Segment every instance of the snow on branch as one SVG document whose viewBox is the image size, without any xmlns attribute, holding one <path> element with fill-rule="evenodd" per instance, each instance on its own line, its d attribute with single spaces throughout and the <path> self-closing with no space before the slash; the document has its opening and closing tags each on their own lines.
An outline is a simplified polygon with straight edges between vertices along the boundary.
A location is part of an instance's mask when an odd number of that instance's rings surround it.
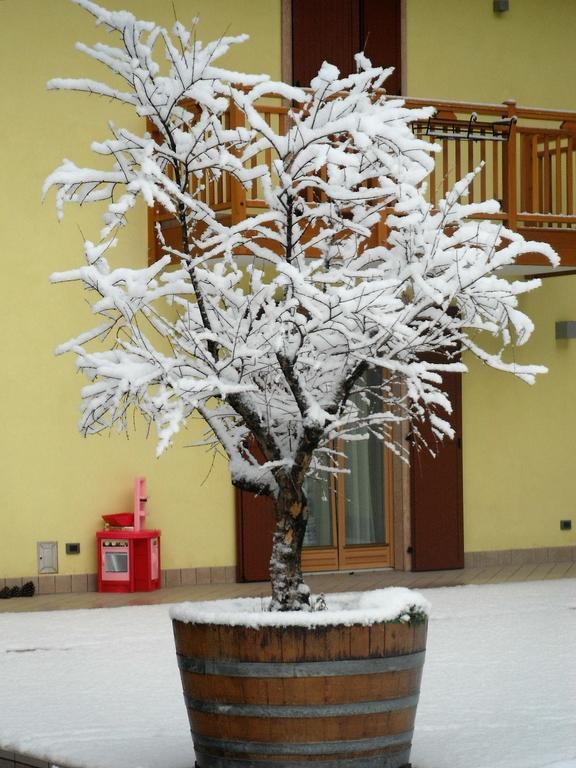
<svg viewBox="0 0 576 768">
<path fill-rule="evenodd" d="M 430 109 L 411 110 L 381 89 L 389 72 L 373 65 L 359 53 L 356 72 L 344 75 L 325 62 L 307 90 L 269 81 L 267 77 L 228 71 L 214 63 L 233 45 L 244 43 L 246 36 L 225 37 L 202 46 L 196 31 L 177 23 L 172 32 L 124 12 L 107 11 L 89 0 L 74 0 L 119 39 L 119 45 L 78 46 L 107 69 L 122 86 L 90 80 L 52 79 L 49 88 L 78 90 L 117 99 L 150 121 L 152 131 L 138 134 L 111 126 L 112 138 L 93 144 L 93 150 L 111 163 L 107 171 L 82 168 L 67 160 L 45 180 L 44 193 L 54 186 L 60 215 L 65 203 L 106 205 L 101 243 L 85 245 L 85 266 L 53 277 L 54 282 L 78 281 L 89 291 L 99 323 L 59 348 L 77 354 L 77 365 L 89 381 L 82 393 L 82 432 L 125 427 L 134 408 L 157 426 L 160 452 L 195 413 L 209 425 L 208 443 L 225 451 L 236 485 L 277 497 L 289 483 L 300 488 L 306 474 L 338 471 L 331 457 L 347 441 L 376 435 L 393 447 L 391 427 L 400 421 L 428 419 L 436 436 L 450 435 L 450 404 L 442 388 L 442 371 L 465 371 L 461 356 L 465 350 L 493 367 L 530 382 L 545 369 L 508 362 L 507 349 L 530 338 L 532 323 L 519 307 L 519 297 L 538 285 L 505 279 L 500 271 L 529 249 L 557 262 L 552 250 L 486 220 L 470 219 L 471 214 L 494 215 L 497 203 L 466 204 L 465 195 L 474 175 L 464 178 L 433 211 L 424 195 L 436 148 L 414 137 L 410 123 L 432 114 Z M 138 197 L 171 213 L 178 228 L 180 246 L 163 246 L 166 255 L 153 266 L 134 270 L 109 267 L 107 256 Z M 266 206 L 239 222 L 232 222 L 209 202 L 206 185 L 230 178 L 247 187 L 258 182 Z M 261 109 L 261 103 L 290 104 L 284 121 L 268 122 Z M 388 238 L 377 242 L 374 231 L 386 218 Z M 236 126 L 228 119 L 232 108 L 242 117 Z M 488 353 L 481 344 L 488 335 L 492 351 Z"/>
</svg>

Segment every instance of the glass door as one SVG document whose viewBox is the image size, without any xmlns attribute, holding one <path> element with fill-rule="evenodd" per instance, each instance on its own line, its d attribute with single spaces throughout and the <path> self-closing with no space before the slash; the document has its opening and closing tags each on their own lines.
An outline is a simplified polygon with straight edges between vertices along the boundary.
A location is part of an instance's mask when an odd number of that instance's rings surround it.
<svg viewBox="0 0 576 768">
<path fill-rule="evenodd" d="M 309 516 L 306 530 L 302 559 L 303 571 L 338 570 L 338 523 L 336 511 L 336 484 L 333 479 L 320 480 L 313 478 L 307 478 L 305 482 L 305 491 L 307 495 Z"/>
<path fill-rule="evenodd" d="M 347 466 L 350 472 L 342 475 L 339 481 L 340 491 L 337 498 L 339 529 L 342 533 L 338 542 L 338 560 L 340 569 L 386 567 L 391 565 L 391 512 L 392 508 L 391 457 L 381 440 L 373 434 L 366 441 L 349 443 L 347 447 Z"/>
<path fill-rule="evenodd" d="M 367 440 L 346 443 L 347 463 L 342 459 L 339 475 L 328 480 L 307 479 L 305 487 L 308 498 L 309 518 L 304 545 L 303 566 L 306 571 L 385 567 L 392 565 L 391 533 L 392 491 L 391 455 L 378 437 L 371 435 Z"/>
</svg>

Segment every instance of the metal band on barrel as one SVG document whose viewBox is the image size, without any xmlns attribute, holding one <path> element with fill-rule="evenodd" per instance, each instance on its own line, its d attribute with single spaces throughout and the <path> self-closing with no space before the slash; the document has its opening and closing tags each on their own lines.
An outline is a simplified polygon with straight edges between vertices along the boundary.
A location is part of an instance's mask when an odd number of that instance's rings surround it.
<svg viewBox="0 0 576 768">
<path fill-rule="evenodd" d="M 410 756 L 410 748 L 395 751 L 389 754 L 383 753 L 376 756 L 367 757 L 363 756 L 340 759 L 315 761 L 318 768 L 407 768 Z M 234 758 L 234 768 L 278 768 L 279 764 L 283 768 L 303 768 L 304 760 L 284 760 L 280 763 L 272 760 L 255 760 L 253 757 L 249 759 Z M 195 751 L 198 766 L 205 768 L 230 768 L 230 759 L 213 755 L 196 746 Z"/>
<path fill-rule="evenodd" d="M 193 733 L 195 749 L 204 753 L 207 750 L 239 754 L 286 755 L 293 755 L 297 757 L 304 755 L 324 756 L 323 755 L 375 750 L 402 745 L 408 748 L 411 742 L 413 733 L 411 731 L 397 734 L 366 739 L 359 739 L 317 742 L 285 743 L 226 740 L 202 736 Z M 321 760 L 319 766 L 325 765 Z"/>
<path fill-rule="evenodd" d="M 247 704 L 231 704 L 207 700 L 200 700 L 187 697 L 187 705 L 194 710 L 211 714 L 248 717 L 287 718 L 308 718 L 367 715 L 402 710 L 416 707 L 418 700 L 418 695 L 413 695 L 408 697 L 396 699 L 379 701 L 364 701 L 348 703 L 299 706 Z"/>
<path fill-rule="evenodd" d="M 424 664 L 425 651 L 399 656 L 370 659 L 331 661 L 299 662 L 244 662 L 240 661 L 226 662 L 201 658 L 194 658 L 178 655 L 178 663 L 181 671 L 202 674 L 235 677 L 278 678 L 290 678 L 363 675 L 402 671 L 420 667 Z"/>
</svg>

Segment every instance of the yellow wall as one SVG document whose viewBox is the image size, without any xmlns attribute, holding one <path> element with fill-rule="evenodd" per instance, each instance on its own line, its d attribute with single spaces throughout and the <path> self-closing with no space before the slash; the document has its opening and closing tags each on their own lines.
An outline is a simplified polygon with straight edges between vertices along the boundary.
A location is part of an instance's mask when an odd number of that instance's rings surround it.
<svg viewBox="0 0 576 768">
<path fill-rule="evenodd" d="M 576 33 L 576 3 L 572 0 L 510 0 L 508 12 L 497 14 L 492 11 L 492 0 L 406 0 L 407 58 L 407 94 L 415 97 L 496 102 L 512 99 L 523 105 L 553 108 L 576 109 L 576 94 L 573 84 L 576 80 L 576 57 L 573 52 Z"/>
<path fill-rule="evenodd" d="M 107 137 L 107 119 L 136 128 L 137 124 L 128 111 L 84 94 L 46 92 L 45 82 L 52 76 L 104 76 L 98 65 L 73 49 L 76 41 L 92 42 L 105 36 L 104 29 L 96 30 L 91 16 L 65 0 L 6 0 L 0 3 L 0 70 L 3 87 L 0 204 L 4 296 L 2 346 L 2 470 L 0 482 L 0 577 L 36 575 L 36 541 L 58 540 L 61 573 L 83 573 L 96 571 L 94 534 L 101 526 L 100 514 L 131 509 L 132 480 L 137 473 L 148 476 L 150 524 L 163 530 L 163 566 L 169 568 L 232 565 L 235 561 L 233 494 L 224 462 L 218 459 L 210 473 L 212 459 L 203 448 L 184 448 L 201 435 L 196 425 L 162 459 L 154 459 L 154 438 L 146 439 L 142 423 L 129 439 L 113 433 L 83 440 L 76 431 L 82 378 L 74 372 L 74 357 L 55 358 L 52 353 L 57 344 L 92 325 L 93 319 L 86 310 L 81 292 L 74 285 L 49 286 L 48 275 L 81 264 L 82 242 L 79 227 L 87 238 L 97 239 L 101 223 L 97 211 L 69 209 L 61 225 L 56 222 L 53 194 L 41 205 L 40 190 L 44 179 L 66 156 L 80 163 L 91 161 L 88 149 L 91 140 Z M 251 33 L 252 40 L 229 55 L 225 63 L 230 67 L 280 76 L 280 4 L 274 0 L 175 0 L 182 21 L 197 14 L 201 18 L 200 37 L 206 41 L 222 34 Z M 134 266 L 146 264 L 145 210 L 135 211 L 129 228 L 123 233 L 119 259 Z M 109 8 L 129 7 L 137 15 L 172 25 L 172 3 L 153 0 L 106 0 Z M 81 542 L 80 556 L 65 556 L 64 542 Z"/>
<path fill-rule="evenodd" d="M 574 437 L 576 426 L 576 340 L 555 340 L 555 322 L 575 318 L 576 276 L 544 278 L 541 288 L 523 298 L 521 308 L 533 319 L 536 329 L 534 335 L 525 347 L 517 349 L 515 358 L 518 362 L 543 364 L 549 368 L 549 373 L 538 378 L 536 384 L 531 386 L 469 360 L 471 373 L 463 378 L 463 422 L 465 549 L 469 551 L 571 545 L 576 545 L 576 483 Z M 574 529 L 566 532 L 560 531 L 560 519 L 572 519 Z"/>
<path fill-rule="evenodd" d="M 524 299 L 522 306 L 535 322 L 536 332 L 531 343 L 517 352 L 518 361 L 546 364 L 551 370 L 532 387 L 469 360 L 471 373 L 463 378 L 463 432 L 465 551 L 572 545 L 576 544 L 576 531 L 560 532 L 559 519 L 572 519 L 576 530 L 576 474 L 570 470 L 574 459 L 573 435 L 576 424 L 575 386 L 576 342 L 554 342 L 554 321 L 574 318 L 575 278 L 568 277 L 543 280 L 543 287 Z M 491 0 L 406 0 L 407 62 L 407 92 L 408 96 L 497 103 L 512 98 L 522 105 L 576 110 L 576 59 L 573 48 L 576 31 L 576 3 L 572 0 L 510 0 L 510 11 L 495 15 Z"/>
<path fill-rule="evenodd" d="M 94 538 L 101 514 L 130 508 L 132 477 L 144 473 L 149 479 L 150 524 L 162 528 L 165 568 L 229 565 L 235 561 L 233 497 L 224 462 L 218 460 L 210 474 L 211 458 L 201 448 L 186 448 L 200 433 L 195 426 L 162 459 L 155 460 L 153 438 L 146 440 L 142 423 L 129 440 L 119 434 L 83 439 L 76 433 L 81 377 L 74 374 L 72 357 L 54 359 L 53 347 L 93 322 L 74 286 L 49 286 L 48 274 L 80 264 L 82 235 L 95 238 L 101 225 L 97 212 L 70 209 L 61 225 L 56 222 L 52 196 L 41 206 L 39 198 L 43 179 L 65 157 L 89 163 L 89 141 L 107 136 L 106 120 L 137 127 L 128 112 L 86 95 L 46 92 L 45 83 L 51 76 L 100 76 L 98 66 L 72 48 L 76 40 L 91 42 L 102 37 L 89 15 L 64 0 L 3 0 L 0 4 L 0 71 L 4 87 L 1 156 L 0 212 L 3 253 L 4 303 L 2 418 L 2 474 L 0 482 L 0 577 L 36 574 L 36 541 L 60 541 L 60 573 L 95 572 Z M 570 445 L 576 415 L 571 405 L 576 357 L 576 342 L 554 342 L 553 321 L 570 318 L 575 278 L 551 279 L 523 304 L 538 326 L 535 338 L 521 358 L 550 365 L 551 373 L 532 388 L 475 364 L 464 382 L 465 550 L 574 544 L 574 533 L 559 533 L 559 518 L 571 517 L 575 493 Z M 527 105 L 576 108 L 572 83 L 576 82 L 576 59 L 572 51 L 576 13 L 574 0 L 510 0 L 510 12 L 494 16 L 491 0 L 406 0 L 408 95 L 495 102 L 510 98 Z M 248 31 L 253 39 L 228 56 L 227 66 L 280 76 L 280 0 L 175 0 L 180 18 L 200 15 L 202 39 Z M 146 263 L 145 210 L 135 211 L 118 252 L 119 261 L 136 265 Z M 155 0 L 107 0 L 108 8 L 130 7 L 135 14 L 171 25 L 172 3 Z M 81 556 L 64 556 L 65 541 L 81 542 Z"/>
</svg>

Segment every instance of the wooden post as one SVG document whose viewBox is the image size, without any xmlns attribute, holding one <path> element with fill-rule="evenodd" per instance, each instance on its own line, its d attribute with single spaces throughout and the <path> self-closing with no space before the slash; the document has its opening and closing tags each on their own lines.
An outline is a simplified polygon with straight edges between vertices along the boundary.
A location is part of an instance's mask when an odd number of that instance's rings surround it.
<svg viewBox="0 0 576 768">
<path fill-rule="evenodd" d="M 156 233 L 156 227 L 161 211 L 159 203 L 155 202 L 153 206 L 147 206 L 147 242 L 148 266 L 153 264 L 162 256 Z M 147 117 L 146 124 L 146 129 L 158 143 L 159 138 L 158 133 L 152 120 Z"/>
<path fill-rule="evenodd" d="M 506 214 L 506 223 L 509 228 L 513 230 L 517 229 L 517 183 L 516 179 L 517 163 L 517 150 L 516 123 L 514 120 L 510 126 L 510 131 L 508 140 L 505 147 L 503 167 L 503 173 L 504 211 Z M 509 100 L 504 102 L 507 108 L 507 117 L 511 118 L 516 117 L 516 101 Z"/>
<path fill-rule="evenodd" d="M 246 191 L 243 185 L 231 176 L 230 179 L 230 213 L 232 225 L 238 223 L 246 218 Z M 230 130 L 244 126 L 244 115 L 234 102 L 230 102 Z"/>
</svg>

